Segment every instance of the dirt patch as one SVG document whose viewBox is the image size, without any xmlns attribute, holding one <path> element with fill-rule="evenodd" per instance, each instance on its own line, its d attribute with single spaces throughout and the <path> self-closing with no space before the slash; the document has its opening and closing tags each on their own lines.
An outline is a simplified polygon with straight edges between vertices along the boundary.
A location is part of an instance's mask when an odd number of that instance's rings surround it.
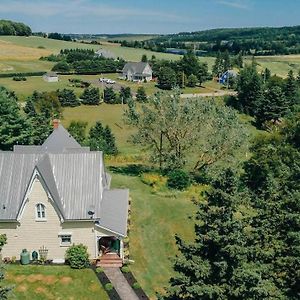
<svg viewBox="0 0 300 300">
<path fill-rule="evenodd" d="M 43 280 L 44 276 L 41 274 L 32 274 L 28 276 L 27 275 L 26 279 L 28 282 L 33 283 L 37 281 L 39 281 Z"/>
<path fill-rule="evenodd" d="M 47 285 L 52 285 L 56 282 L 58 281 L 57 277 L 53 275 L 47 275 L 49 276 L 44 276 L 43 279 L 43 283 L 45 283 Z"/>
<path fill-rule="evenodd" d="M 28 288 L 27 287 L 26 285 L 20 285 L 16 287 L 16 291 L 21 292 L 26 292 Z"/>
<path fill-rule="evenodd" d="M 24 275 L 20 275 L 16 276 L 12 278 L 15 282 L 20 283 L 18 282 L 23 282 L 26 278 L 26 276 Z"/>
<path fill-rule="evenodd" d="M 72 278 L 70 277 L 62 277 L 60 280 L 61 283 L 64 284 L 68 284 L 72 282 Z"/>
</svg>

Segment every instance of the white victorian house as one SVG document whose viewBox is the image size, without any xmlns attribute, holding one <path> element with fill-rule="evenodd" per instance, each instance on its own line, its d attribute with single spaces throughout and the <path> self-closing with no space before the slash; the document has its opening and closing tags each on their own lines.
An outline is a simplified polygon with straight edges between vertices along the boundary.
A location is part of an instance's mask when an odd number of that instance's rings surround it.
<svg viewBox="0 0 300 300">
<path fill-rule="evenodd" d="M 121 266 L 123 257 L 123 240 L 127 234 L 127 223 L 129 191 L 125 189 L 110 189 L 111 176 L 106 172 L 102 152 L 92 151 L 87 147 L 81 147 L 69 133 L 56 121 L 53 132 L 41 146 L 15 146 L 13 151 L 0 151 L 0 234 L 7 234 L 7 242 L 2 251 L 2 257 L 20 257 L 21 249 L 27 249 L 30 253 L 37 252 L 42 248 L 47 249 L 47 258 L 57 262 L 64 261 L 66 249 L 71 245 L 81 243 L 87 246 L 91 259 L 99 259 L 102 265 Z"/>
</svg>

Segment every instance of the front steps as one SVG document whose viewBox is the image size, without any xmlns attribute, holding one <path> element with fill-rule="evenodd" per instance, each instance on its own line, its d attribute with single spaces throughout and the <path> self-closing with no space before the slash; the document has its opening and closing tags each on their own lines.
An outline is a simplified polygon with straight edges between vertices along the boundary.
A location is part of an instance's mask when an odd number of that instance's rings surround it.
<svg viewBox="0 0 300 300">
<path fill-rule="evenodd" d="M 97 267 L 114 268 L 119 268 L 123 266 L 123 262 L 121 258 L 115 253 L 108 253 L 102 256 L 101 256 L 100 260 L 98 260 L 96 265 Z"/>
</svg>

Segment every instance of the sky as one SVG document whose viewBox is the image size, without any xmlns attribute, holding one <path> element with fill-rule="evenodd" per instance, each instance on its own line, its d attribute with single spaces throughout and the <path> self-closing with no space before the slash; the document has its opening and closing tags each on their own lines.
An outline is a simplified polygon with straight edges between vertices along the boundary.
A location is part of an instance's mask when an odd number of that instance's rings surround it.
<svg viewBox="0 0 300 300">
<path fill-rule="evenodd" d="M 0 19 L 8 19 L 26 23 L 35 31 L 69 33 L 86 33 L 99 34 L 104 33 L 108 34 L 119 33 L 157 33 L 161 34 L 188 31 L 196 31 L 213 28 L 236 27 L 281 26 L 300 25 L 300 0 L 50 0 L 0 0 Z"/>
</svg>

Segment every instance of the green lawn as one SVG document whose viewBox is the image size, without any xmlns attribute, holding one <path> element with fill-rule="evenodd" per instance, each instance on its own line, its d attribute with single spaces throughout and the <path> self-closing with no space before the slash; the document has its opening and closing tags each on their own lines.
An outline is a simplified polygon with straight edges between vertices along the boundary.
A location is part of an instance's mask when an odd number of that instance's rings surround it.
<svg viewBox="0 0 300 300">
<path fill-rule="evenodd" d="M 109 125 L 116 137 L 117 145 L 120 151 L 124 154 L 139 154 L 139 150 L 137 147 L 133 147 L 128 141 L 129 137 L 133 132 L 133 130 L 124 125 L 122 118 L 123 118 L 123 112 L 125 107 L 120 104 L 112 105 L 103 103 L 98 106 L 81 106 L 73 108 L 65 108 L 63 113 L 64 117 L 62 123 L 67 128 L 72 120 L 81 121 L 87 122 L 89 127 L 95 124 L 96 121 L 101 121 L 105 125 Z"/>
<path fill-rule="evenodd" d="M 80 270 L 74 270 L 67 266 L 34 266 L 8 265 L 6 269 L 6 277 L 5 282 L 10 285 L 14 285 L 13 293 L 9 299 L 32 300 L 42 300 L 46 299 L 61 300 L 90 300 L 109 299 L 105 291 L 96 277 L 92 270 L 88 269 Z"/>
<path fill-rule="evenodd" d="M 194 237 L 193 222 L 188 217 L 194 214 L 196 207 L 184 193 L 176 192 L 173 194 L 156 194 L 152 192 L 152 188 L 142 183 L 139 177 L 121 175 L 117 174 L 113 174 L 112 187 L 125 187 L 130 189 L 131 203 L 131 224 L 129 237 L 130 239 L 130 258 L 135 261 L 130 267 L 138 281 L 149 296 L 155 300 L 155 292 L 163 292 L 163 288 L 167 285 L 169 278 L 175 273 L 172 269 L 173 264 L 172 260 L 177 253 L 174 236 L 177 233 L 186 240 L 190 240 Z"/>
</svg>

